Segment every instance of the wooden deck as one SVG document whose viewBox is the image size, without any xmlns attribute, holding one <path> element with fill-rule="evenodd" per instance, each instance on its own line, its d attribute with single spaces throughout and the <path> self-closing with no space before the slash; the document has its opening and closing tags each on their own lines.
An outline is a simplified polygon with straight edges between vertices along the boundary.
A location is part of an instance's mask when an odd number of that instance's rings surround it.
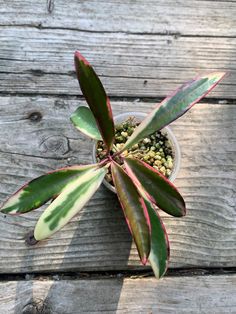
<svg viewBox="0 0 236 314">
<path fill-rule="evenodd" d="M 32 247 L 26 245 L 25 236 L 33 228 L 42 209 L 23 216 L 10 217 L 0 214 L 0 314 L 42 313 L 46 314 L 109 313 L 236 313 L 236 56 L 236 0 L 148 0 L 125 1 L 105 0 L 68 1 L 56 0 L 0 0 L 0 201 L 2 201 L 27 181 L 50 170 L 67 165 L 90 162 L 92 142 L 73 128 L 69 121 L 69 116 L 79 104 L 84 103 L 75 75 L 73 63 L 73 53 L 77 48 L 91 61 L 100 76 L 110 96 L 114 113 L 133 111 L 149 112 L 154 105 L 177 86 L 197 74 L 216 70 L 228 72 L 227 77 L 202 103 L 195 106 L 187 114 L 171 125 L 181 146 L 182 158 L 181 170 L 175 182 L 186 200 L 188 211 L 186 218 L 178 219 L 162 214 L 170 238 L 171 252 L 170 270 L 162 280 L 156 282 L 149 266 L 142 267 L 115 196 L 102 186 L 82 212 L 69 224 L 49 239 Z"/>
</svg>

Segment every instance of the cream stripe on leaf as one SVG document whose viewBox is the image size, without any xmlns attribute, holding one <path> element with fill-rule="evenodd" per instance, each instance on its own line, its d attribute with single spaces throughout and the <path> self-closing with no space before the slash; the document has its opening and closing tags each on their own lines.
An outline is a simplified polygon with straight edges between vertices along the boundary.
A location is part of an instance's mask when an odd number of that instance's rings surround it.
<svg viewBox="0 0 236 314">
<path fill-rule="evenodd" d="M 79 106 L 76 110 L 71 116 L 70 118 L 75 127 L 83 133 L 88 136 L 94 139 L 98 140 L 102 140 L 102 138 L 99 130 L 94 116 L 92 112 L 88 107 L 84 106 Z"/>
<path fill-rule="evenodd" d="M 74 217 L 83 207 L 89 200 L 96 191 L 102 182 L 106 173 L 107 169 L 105 168 L 99 168 L 85 174 L 67 185 L 63 190 L 61 194 L 50 204 L 41 216 L 35 227 L 34 236 L 36 240 L 42 240 L 50 236 L 60 229 Z"/>
<path fill-rule="evenodd" d="M 204 97 L 221 81 L 225 74 L 224 72 L 219 72 L 215 73 L 212 73 L 208 75 L 198 77 L 184 84 L 169 96 L 162 101 L 143 121 L 135 130 L 123 147 L 122 150 L 126 150 L 142 139 L 157 131 L 161 129 L 175 120 L 182 115 L 187 111 L 196 103 L 202 98 Z"/>
<path fill-rule="evenodd" d="M 97 164 L 89 165 L 73 166 L 56 170 L 50 173 L 41 176 L 31 181 L 25 185 L 20 189 L 5 202 L 2 206 L 1 211 L 8 214 L 22 214 L 28 212 L 41 206 L 49 200 L 54 198 L 58 196 L 64 187 L 72 180 L 96 168 Z"/>
<path fill-rule="evenodd" d="M 148 212 L 151 225 L 151 248 L 149 256 L 149 261 L 155 274 L 156 278 L 161 278 L 165 273 L 167 269 L 169 258 L 169 243 L 167 234 L 164 226 L 159 216 L 152 203 L 145 199 L 144 200 Z"/>
</svg>

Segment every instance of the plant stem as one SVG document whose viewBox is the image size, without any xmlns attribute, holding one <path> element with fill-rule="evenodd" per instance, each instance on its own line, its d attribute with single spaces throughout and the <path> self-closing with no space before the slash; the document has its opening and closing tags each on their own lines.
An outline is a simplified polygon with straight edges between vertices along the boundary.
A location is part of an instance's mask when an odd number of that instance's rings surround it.
<svg viewBox="0 0 236 314">
<path fill-rule="evenodd" d="M 110 160 L 110 158 L 108 157 L 104 159 L 99 163 L 100 168 L 101 167 L 102 167 L 107 164 Z"/>
<path fill-rule="evenodd" d="M 118 156 L 122 153 L 122 150 L 117 152 L 111 157 L 114 158 Z"/>
</svg>

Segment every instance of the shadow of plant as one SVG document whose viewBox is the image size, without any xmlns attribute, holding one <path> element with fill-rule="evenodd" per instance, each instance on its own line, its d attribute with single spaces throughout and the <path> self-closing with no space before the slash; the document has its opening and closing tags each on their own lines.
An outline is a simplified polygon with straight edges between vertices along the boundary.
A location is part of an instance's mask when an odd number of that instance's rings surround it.
<svg viewBox="0 0 236 314">
<path fill-rule="evenodd" d="M 27 294 L 22 297 L 22 281 L 17 282 L 15 293 L 15 307 L 14 314 L 24 313 L 71 313 L 70 306 L 61 308 L 63 302 L 56 304 L 55 299 L 55 294 L 58 288 L 57 283 L 61 273 L 65 273 L 71 278 L 89 278 L 92 273 L 102 274 L 106 275 L 106 271 L 126 269 L 128 264 L 132 242 L 132 239 L 116 196 L 102 186 L 90 201 L 76 217 L 60 232 L 46 241 L 42 241 L 31 247 L 27 246 L 21 259 L 22 266 L 19 272 L 24 273 L 26 269 L 30 272 L 37 272 L 36 262 L 38 266 L 41 274 L 43 271 L 43 264 L 47 265 L 46 270 L 53 273 L 53 281 L 44 297 L 39 298 L 40 292 L 35 290 L 35 281 L 31 280 L 25 281 Z M 118 306 L 123 280 L 119 279 L 113 288 L 113 309 L 116 302 Z M 81 309 L 78 313 L 83 312 L 83 308 L 90 311 L 85 296 L 86 292 L 82 293 L 78 292 L 78 297 L 81 301 Z M 104 306 L 102 293 L 101 292 L 94 295 L 94 301 L 98 308 Z M 69 297 L 67 291 L 63 291 L 59 298 Z M 85 285 L 85 291 L 90 287 Z M 81 290 L 81 284 L 77 287 Z M 30 275 L 26 275 L 30 280 Z M 44 254 L 48 251 L 48 255 Z M 75 285 L 73 289 L 77 289 Z M 44 257 L 45 261 L 41 258 Z"/>
</svg>

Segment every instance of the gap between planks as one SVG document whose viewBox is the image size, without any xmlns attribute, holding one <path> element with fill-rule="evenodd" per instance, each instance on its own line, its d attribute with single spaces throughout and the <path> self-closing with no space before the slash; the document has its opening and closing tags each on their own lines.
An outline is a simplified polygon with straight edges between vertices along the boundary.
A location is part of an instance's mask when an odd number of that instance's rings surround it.
<svg viewBox="0 0 236 314">
<path fill-rule="evenodd" d="M 148 271 L 144 269 L 143 270 L 113 271 L 104 271 L 96 272 L 98 271 L 82 272 L 57 272 L 51 271 L 48 273 L 18 273 L 0 274 L 0 282 L 32 280 L 67 280 L 90 279 L 99 279 L 122 278 L 128 278 L 133 279 L 140 278 L 155 278 L 152 270 Z M 236 267 L 217 268 L 211 267 L 213 268 L 184 268 L 168 269 L 164 277 L 162 278 L 173 277 L 192 277 L 196 276 L 200 277 L 205 276 L 215 276 L 236 275 Z"/>
<path fill-rule="evenodd" d="M 67 101 L 71 100 L 73 101 L 84 102 L 84 96 L 80 95 L 55 94 L 39 94 L 41 95 L 34 93 L 16 93 L 12 92 L 12 93 L 2 91 L 1 93 L 0 91 L 0 99 L 3 98 L 15 97 L 20 99 L 21 98 L 33 98 L 33 99 L 37 98 L 54 99 L 59 99 Z M 148 97 L 126 96 L 118 96 L 112 95 L 108 97 L 111 101 L 118 102 L 148 103 L 146 104 L 151 103 L 154 107 L 154 105 L 160 103 L 163 99 L 164 101 L 165 96 L 161 97 Z M 210 105 L 218 104 L 219 105 L 236 105 L 236 99 L 218 98 L 213 98 L 207 97 L 209 98 L 204 98 L 199 101 L 198 103 L 206 103 Z"/>
</svg>

